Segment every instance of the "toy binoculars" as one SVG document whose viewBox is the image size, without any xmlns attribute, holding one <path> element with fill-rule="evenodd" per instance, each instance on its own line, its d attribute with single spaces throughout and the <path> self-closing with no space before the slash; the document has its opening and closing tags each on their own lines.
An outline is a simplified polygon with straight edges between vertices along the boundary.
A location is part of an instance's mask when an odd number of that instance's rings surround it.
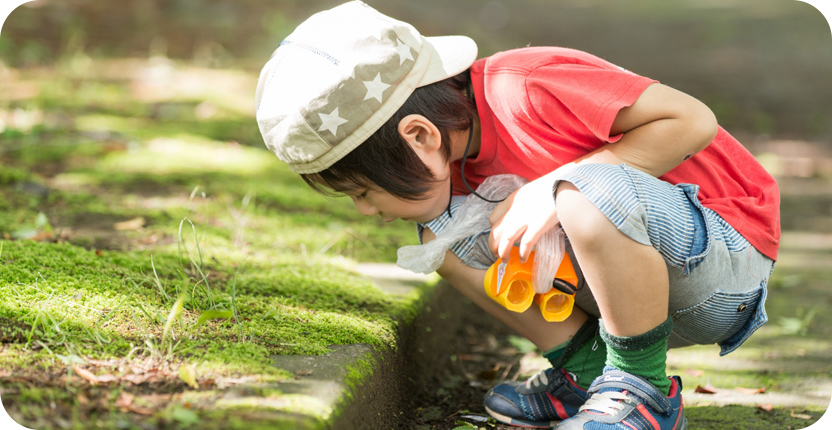
<svg viewBox="0 0 832 430">
<path fill-rule="evenodd" d="M 534 250 L 525 263 L 520 263 L 519 248 L 513 247 L 509 263 L 504 263 L 499 259 L 488 269 L 484 281 L 484 285 L 487 295 L 509 310 L 516 312 L 525 312 L 531 305 L 533 301 L 537 303 L 545 320 L 552 322 L 564 321 L 571 313 L 574 306 L 574 296 L 578 280 L 569 255 L 565 254 L 553 281 L 553 288 L 545 294 L 536 294 L 532 284 L 533 274 L 532 270 L 534 257 Z"/>
</svg>

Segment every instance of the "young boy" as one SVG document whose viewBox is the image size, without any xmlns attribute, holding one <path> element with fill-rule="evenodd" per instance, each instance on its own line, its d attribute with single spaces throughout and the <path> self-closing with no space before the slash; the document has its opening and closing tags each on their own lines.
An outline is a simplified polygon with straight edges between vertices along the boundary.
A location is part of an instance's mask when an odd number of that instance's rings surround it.
<svg viewBox="0 0 832 430">
<path fill-rule="evenodd" d="M 362 215 L 417 221 L 423 242 L 431 240 L 453 214 L 452 196 L 467 194 L 488 176 L 511 172 L 531 181 L 494 208 L 491 233 L 456 243 L 437 272 L 477 304 L 534 342 L 554 365 L 521 384 L 500 384 L 485 394 L 486 411 L 507 424 L 565 429 L 685 429 L 680 378 L 665 375 L 667 347 L 719 343 L 722 356 L 737 348 L 767 320 L 764 308 L 767 281 L 777 252 L 779 237 L 779 196 L 776 183 L 735 139 L 718 126 L 710 110 L 693 98 L 582 52 L 561 48 L 524 48 L 477 60 L 475 42 L 462 36 L 424 38 L 410 25 L 385 16 L 361 2 L 351 2 L 310 17 L 279 45 L 261 73 L 256 96 L 257 120 L 267 146 L 318 191 L 348 194 Z M 537 312 L 511 313 L 486 297 L 482 283 L 490 252 L 506 259 L 516 243 L 524 261 L 544 231 L 562 225 L 582 274 L 574 312 L 565 322 L 548 323 Z"/>
</svg>

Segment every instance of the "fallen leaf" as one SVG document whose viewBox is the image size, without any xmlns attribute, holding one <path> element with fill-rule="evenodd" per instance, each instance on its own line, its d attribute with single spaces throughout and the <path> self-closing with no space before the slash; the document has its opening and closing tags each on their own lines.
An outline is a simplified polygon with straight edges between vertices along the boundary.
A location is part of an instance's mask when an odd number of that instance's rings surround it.
<svg viewBox="0 0 832 430">
<path fill-rule="evenodd" d="M 766 387 L 756 388 L 758 389 L 739 387 L 735 387 L 734 389 L 744 394 L 752 395 L 757 394 L 762 394 L 766 392 Z"/>
<path fill-rule="evenodd" d="M 686 374 L 691 376 L 694 377 L 700 377 L 704 376 L 704 371 L 696 369 L 686 369 L 685 372 Z"/>
<path fill-rule="evenodd" d="M 87 397 L 83 394 L 79 393 L 76 397 L 80 405 L 85 405 L 89 404 L 90 401 L 88 397 Z"/>
<path fill-rule="evenodd" d="M 138 217 L 126 221 L 120 222 L 114 224 L 114 229 L 122 231 L 127 230 L 138 230 L 142 229 L 145 224 L 145 219 L 142 217 Z"/>
<path fill-rule="evenodd" d="M 710 380 L 705 384 L 705 386 L 704 387 L 699 385 L 695 388 L 695 392 L 697 393 L 708 394 L 716 394 L 716 388 L 711 385 Z"/>
<path fill-rule="evenodd" d="M 106 374 L 104 375 L 97 375 L 97 378 L 98 382 L 103 383 L 117 381 L 120 379 L 114 375 L 110 374 Z"/>
<path fill-rule="evenodd" d="M 29 239 L 36 241 L 40 241 L 49 240 L 54 238 L 54 233 L 50 231 L 43 231 L 38 233 Z"/>
<path fill-rule="evenodd" d="M 196 381 L 196 366 L 193 364 L 190 365 L 184 365 L 180 366 L 179 371 L 179 378 L 185 382 L 188 385 L 197 390 L 200 387 Z"/>
<path fill-rule="evenodd" d="M 88 381 L 93 385 L 95 385 L 99 382 L 97 376 L 87 370 L 79 367 L 78 365 L 73 363 L 72 367 L 76 374 L 77 374 Z"/>
<path fill-rule="evenodd" d="M 152 415 L 154 412 L 154 410 L 150 408 L 146 407 L 142 407 L 134 405 L 132 405 L 127 409 L 132 412 L 143 415 Z"/>
<path fill-rule="evenodd" d="M 143 375 L 139 375 L 133 374 L 135 375 L 125 375 L 122 379 L 132 383 L 135 385 L 138 385 L 146 381 L 147 377 Z"/>
<path fill-rule="evenodd" d="M 756 406 L 760 409 L 764 411 L 771 412 L 773 409 L 773 405 L 770 403 L 766 403 L 768 404 L 756 404 Z"/>
<path fill-rule="evenodd" d="M 115 402 L 115 406 L 119 408 L 123 412 L 127 412 L 132 404 L 135 396 L 123 390 L 118 398 Z"/>
<path fill-rule="evenodd" d="M 814 418 L 810 415 L 804 414 L 795 414 L 794 410 L 792 410 L 791 409 L 790 414 L 791 417 L 801 419 L 808 420 Z"/>
</svg>

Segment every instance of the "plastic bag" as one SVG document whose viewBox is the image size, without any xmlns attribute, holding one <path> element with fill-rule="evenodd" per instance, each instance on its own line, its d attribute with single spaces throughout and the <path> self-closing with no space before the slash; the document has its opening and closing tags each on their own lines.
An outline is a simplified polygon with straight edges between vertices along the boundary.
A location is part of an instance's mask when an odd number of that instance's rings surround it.
<svg viewBox="0 0 832 430">
<path fill-rule="evenodd" d="M 437 234 L 435 239 L 427 244 L 406 246 L 399 248 L 397 254 L 397 265 L 413 272 L 427 274 L 433 272 L 442 265 L 447 250 L 456 242 L 479 233 L 491 227 L 488 217 L 497 204 L 484 201 L 471 193 L 453 215 L 447 226 Z M 526 183 L 525 179 L 515 175 L 497 175 L 488 178 L 478 187 L 477 193 L 490 200 L 498 200 L 503 199 Z"/>
<path fill-rule="evenodd" d="M 486 202 L 471 193 L 453 216 L 447 226 L 437 234 L 435 239 L 427 244 L 399 247 L 397 264 L 401 267 L 419 273 L 431 273 L 442 265 L 446 252 L 454 243 L 491 228 L 488 218 L 497 203 Z M 543 235 L 538 241 L 533 269 L 534 275 L 533 287 L 537 294 L 547 293 L 552 287 L 552 283 L 565 251 L 565 235 L 559 225 Z M 477 193 L 490 200 L 503 199 L 526 183 L 525 179 L 515 175 L 498 175 L 487 178 L 477 189 Z"/>
<path fill-rule="evenodd" d="M 565 234 L 559 225 L 554 227 L 540 237 L 535 248 L 535 257 L 532 269 L 533 277 L 533 288 L 537 294 L 543 294 L 552 289 L 552 284 L 558 269 L 563 259 L 566 247 L 565 242 Z"/>
</svg>

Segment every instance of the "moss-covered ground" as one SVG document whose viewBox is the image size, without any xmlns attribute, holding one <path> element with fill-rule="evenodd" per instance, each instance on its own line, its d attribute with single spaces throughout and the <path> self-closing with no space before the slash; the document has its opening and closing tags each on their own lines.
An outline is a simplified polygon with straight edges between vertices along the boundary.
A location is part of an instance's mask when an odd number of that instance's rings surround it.
<svg viewBox="0 0 832 430">
<path fill-rule="evenodd" d="M 391 295 L 347 269 L 355 261 L 394 261 L 397 247 L 414 242 L 413 226 L 401 222 L 379 228 L 381 221 L 362 219 L 348 200 L 319 197 L 262 146 L 250 104 L 255 79 L 252 73 L 201 69 L 163 59 L 95 61 L 80 55 L 48 68 L 0 69 L 0 385 L 4 406 L 15 419 L 31 428 L 219 428 L 296 427 L 299 421 L 319 423 L 332 412 L 303 398 L 272 391 L 255 394 L 264 400 L 255 406 L 227 400 L 230 389 L 298 377 L 271 365 L 275 354 L 324 354 L 330 345 L 361 343 L 384 349 L 395 348 L 396 324 L 411 317 L 422 289 L 403 297 Z"/>
</svg>

